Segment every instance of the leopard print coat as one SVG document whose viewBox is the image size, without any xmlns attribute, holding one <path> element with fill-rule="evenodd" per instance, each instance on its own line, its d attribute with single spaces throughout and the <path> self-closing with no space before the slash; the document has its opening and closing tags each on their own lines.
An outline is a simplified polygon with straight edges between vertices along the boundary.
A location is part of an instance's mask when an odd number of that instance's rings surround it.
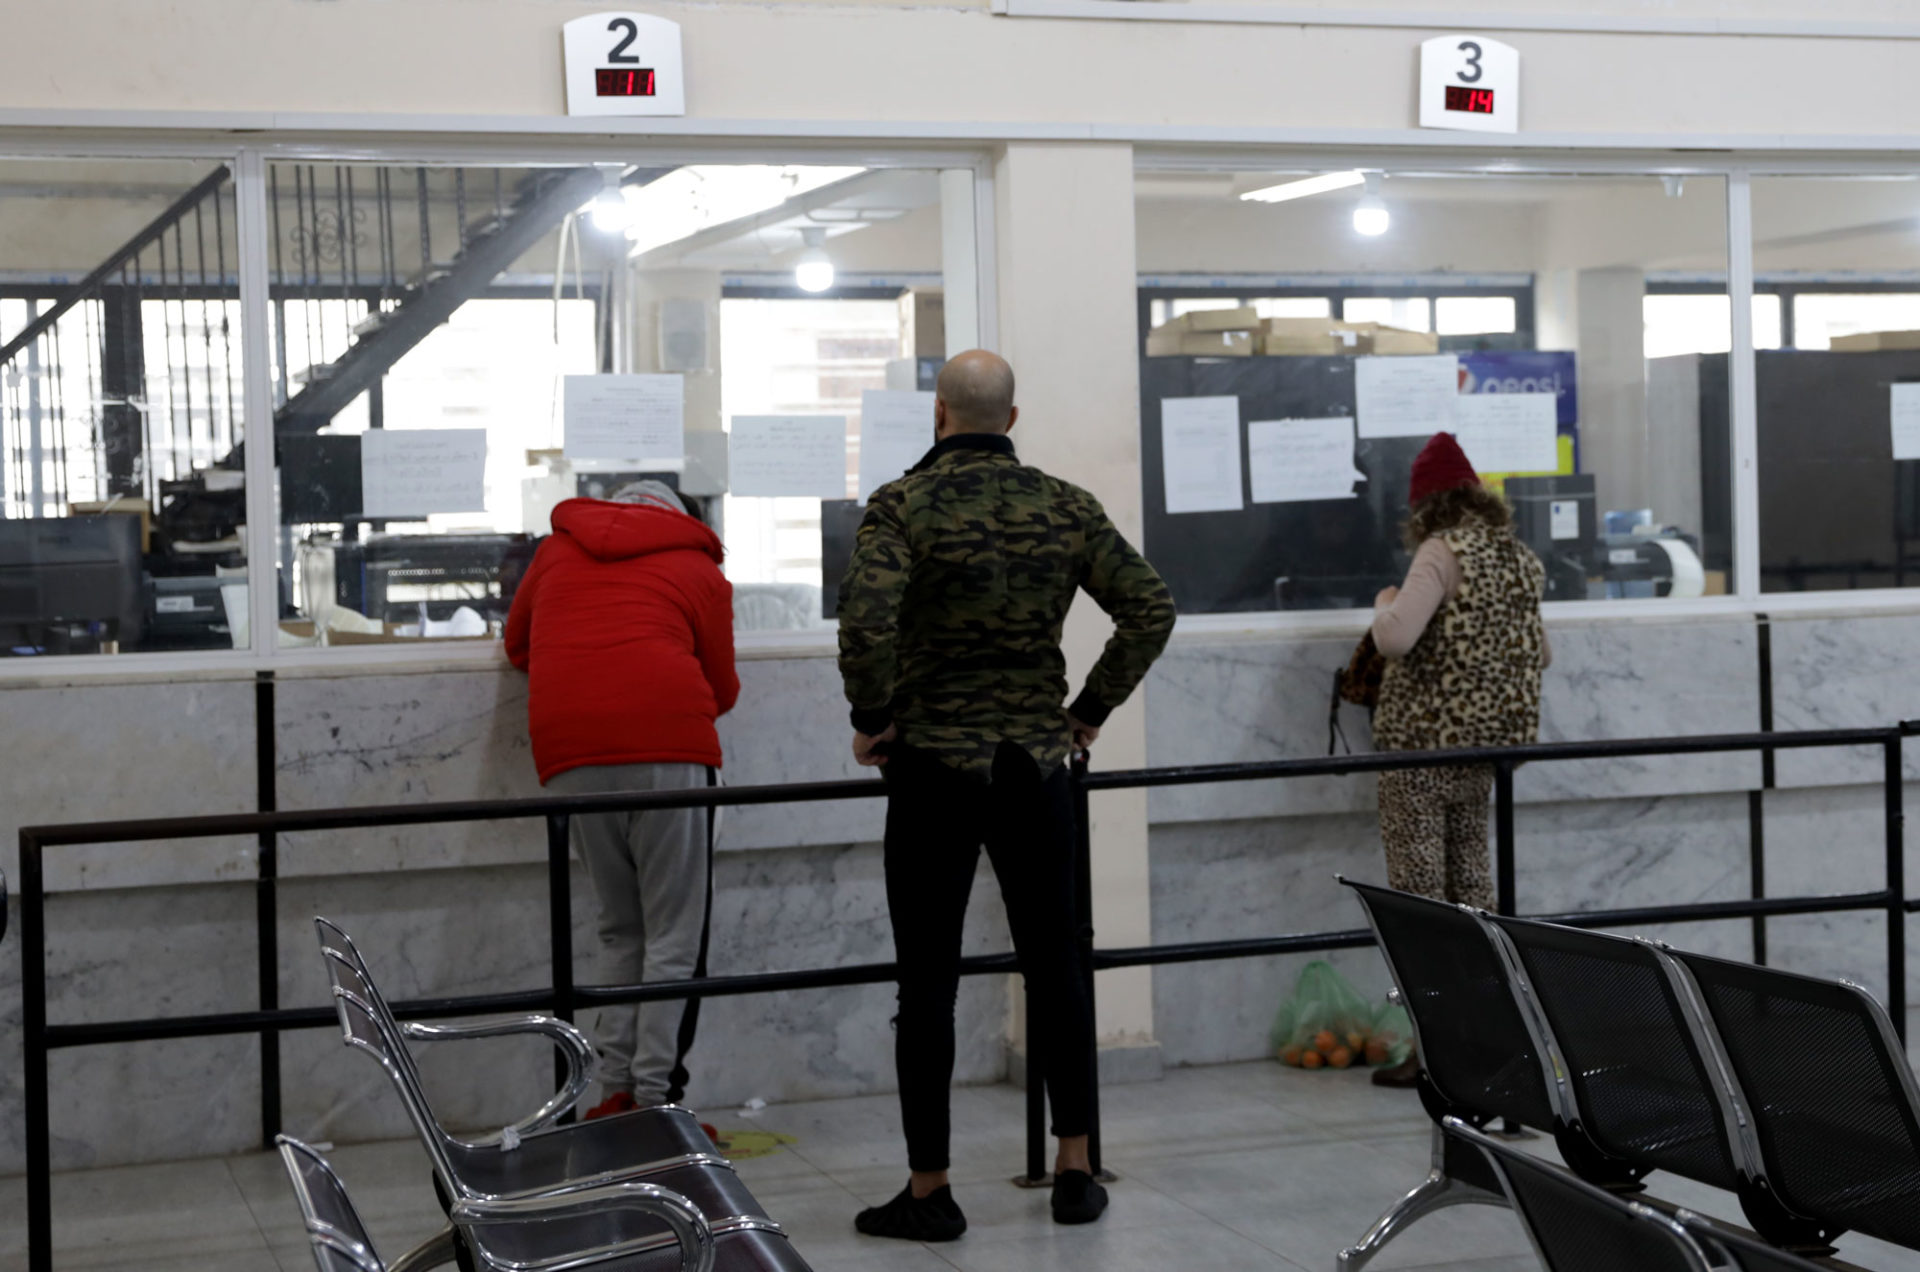
<svg viewBox="0 0 1920 1272">
<path fill-rule="evenodd" d="M 1538 559 L 1510 530 L 1469 521 L 1439 536 L 1461 563 L 1462 583 L 1405 657 L 1388 662 L 1372 732 L 1379 750 L 1420 750 L 1527 744 L 1537 740 L 1544 639 L 1540 608 L 1544 593 L 1544 569 Z"/>
</svg>

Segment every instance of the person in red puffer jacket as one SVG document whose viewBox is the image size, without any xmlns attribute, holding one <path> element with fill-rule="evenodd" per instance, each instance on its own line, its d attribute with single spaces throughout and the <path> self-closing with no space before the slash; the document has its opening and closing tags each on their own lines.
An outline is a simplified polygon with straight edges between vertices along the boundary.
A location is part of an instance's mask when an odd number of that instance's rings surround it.
<svg viewBox="0 0 1920 1272">
<path fill-rule="evenodd" d="M 607 793 L 706 786 L 723 761 L 715 721 L 737 701 L 731 586 L 722 573 L 723 547 L 711 528 L 686 513 L 675 492 L 657 481 L 626 485 L 609 501 L 580 498 L 563 501 L 552 513 L 553 534 L 543 542 L 515 595 L 505 633 L 506 656 L 530 676 L 528 717 L 540 782 L 555 794 Z M 571 820 L 573 844 L 594 882 L 600 905 L 599 935 L 606 981 L 623 985 L 705 975 L 712 886 L 708 815 L 698 809 L 576 815 Z M 588 1117 L 681 1099 L 700 1003 L 690 1000 L 605 1008 L 598 1024 L 603 1099 Z"/>
</svg>

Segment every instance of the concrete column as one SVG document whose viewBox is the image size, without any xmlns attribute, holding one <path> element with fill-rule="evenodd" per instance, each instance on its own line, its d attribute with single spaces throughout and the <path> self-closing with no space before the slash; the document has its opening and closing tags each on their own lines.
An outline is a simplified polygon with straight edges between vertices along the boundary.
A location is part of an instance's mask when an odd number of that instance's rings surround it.
<svg viewBox="0 0 1920 1272">
<path fill-rule="evenodd" d="M 1595 475 L 1599 510 L 1648 507 L 1647 389 L 1644 344 L 1645 273 L 1635 267 L 1580 270 L 1577 287 L 1580 418 L 1584 469 Z"/>
<path fill-rule="evenodd" d="M 1024 460 L 1093 491 L 1128 538 L 1139 544 L 1143 518 L 1140 475 L 1133 164 L 1129 145 L 1009 144 L 996 165 L 999 348 L 1016 369 L 1021 420 L 1013 435 Z M 1094 914 L 1099 943 L 1108 947 L 1151 943 L 1146 793 L 1133 791 L 1097 794 L 1092 805 Z M 1123 969 L 1099 974 L 1098 1015 L 1104 1070 L 1112 1079 L 1158 1067 L 1150 969 Z M 1095 764 L 1102 769 L 1137 768 L 1146 764 L 1146 718 L 1142 693 L 1137 693 L 1107 724 L 1095 749 Z M 1104 614 L 1083 595 L 1069 616 L 1065 644 L 1075 692 L 1112 630 Z"/>
</svg>

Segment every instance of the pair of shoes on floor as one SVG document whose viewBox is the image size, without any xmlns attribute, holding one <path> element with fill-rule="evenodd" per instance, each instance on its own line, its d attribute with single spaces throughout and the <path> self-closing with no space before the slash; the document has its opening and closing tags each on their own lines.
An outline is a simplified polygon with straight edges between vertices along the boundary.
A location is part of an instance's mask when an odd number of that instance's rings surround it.
<svg viewBox="0 0 1920 1272">
<path fill-rule="evenodd" d="M 923 1198 L 914 1197 L 910 1185 L 888 1203 L 860 1212 L 855 1219 L 856 1230 L 865 1235 L 932 1243 L 955 1241 L 967 1230 L 967 1222 L 948 1186 L 942 1186 Z M 1064 1171 L 1056 1174 L 1051 1200 L 1054 1222 L 1064 1225 L 1080 1225 L 1098 1221 L 1110 1203 L 1107 1190 L 1086 1171 Z"/>
<path fill-rule="evenodd" d="M 1376 1068 L 1371 1075 L 1371 1083 L 1377 1086 L 1400 1089 L 1413 1088 L 1418 1085 L 1418 1078 L 1421 1068 L 1417 1055 L 1409 1054 L 1406 1060 L 1395 1066 L 1384 1068 Z"/>
<path fill-rule="evenodd" d="M 585 1113 L 584 1120 L 593 1120 L 634 1111 L 642 1107 L 630 1091 L 616 1091 Z M 720 1133 L 712 1124 L 701 1122 L 700 1127 L 710 1141 L 717 1145 L 720 1140 Z"/>
</svg>

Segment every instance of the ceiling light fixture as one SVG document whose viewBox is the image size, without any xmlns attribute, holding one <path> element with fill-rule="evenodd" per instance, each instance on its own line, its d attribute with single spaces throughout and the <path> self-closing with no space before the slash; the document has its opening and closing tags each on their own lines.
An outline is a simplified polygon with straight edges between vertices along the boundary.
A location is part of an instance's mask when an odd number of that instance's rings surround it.
<svg viewBox="0 0 1920 1272">
<path fill-rule="evenodd" d="M 824 249 L 826 228 L 809 226 L 800 230 L 805 249 L 796 263 L 794 275 L 795 285 L 804 292 L 817 293 L 826 291 L 834 285 L 836 274 L 835 266 Z"/>
<path fill-rule="evenodd" d="M 591 203 L 589 211 L 594 227 L 601 232 L 612 234 L 622 233 L 631 227 L 636 219 L 636 211 L 625 195 L 622 185 L 625 169 L 623 165 L 599 165 L 603 183 L 602 190 Z"/>
<path fill-rule="evenodd" d="M 1369 237 L 1377 237 L 1387 232 L 1391 222 L 1390 214 L 1378 191 L 1378 174 L 1368 174 L 1364 178 L 1367 192 L 1359 201 L 1353 212 L 1353 225 L 1356 233 Z"/>
<path fill-rule="evenodd" d="M 1305 178 L 1258 189 L 1240 195 L 1241 200 L 1268 203 L 1277 203 L 1361 185 L 1368 178 L 1360 171 L 1346 171 Z"/>
</svg>

